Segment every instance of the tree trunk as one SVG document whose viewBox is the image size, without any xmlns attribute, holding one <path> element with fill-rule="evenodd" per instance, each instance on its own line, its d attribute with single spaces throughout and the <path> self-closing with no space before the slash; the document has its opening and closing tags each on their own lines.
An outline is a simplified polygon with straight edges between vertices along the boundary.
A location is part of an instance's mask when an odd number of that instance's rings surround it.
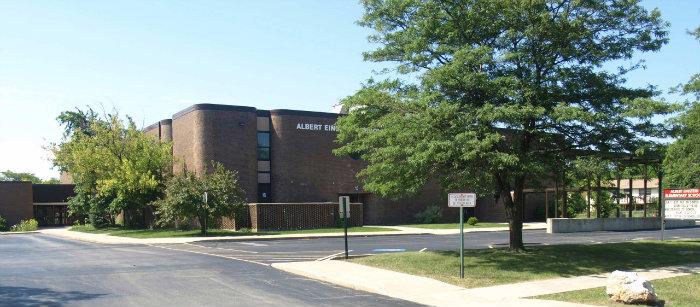
<svg viewBox="0 0 700 307">
<path fill-rule="evenodd" d="M 510 185 L 502 176 L 498 176 L 497 188 L 499 193 L 499 196 L 503 201 L 509 226 L 509 249 L 516 251 L 521 251 L 525 250 L 522 234 L 523 224 L 522 216 L 524 201 L 524 183 L 524 178 L 518 178 L 513 188 L 513 193 L 511 197 L 511 190 Z"/>
</svg>

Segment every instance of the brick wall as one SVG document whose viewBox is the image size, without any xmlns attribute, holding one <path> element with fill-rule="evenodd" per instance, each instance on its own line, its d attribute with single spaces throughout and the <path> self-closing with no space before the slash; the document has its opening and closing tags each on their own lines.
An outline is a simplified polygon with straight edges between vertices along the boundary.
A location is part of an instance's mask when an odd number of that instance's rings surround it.
<svg viewBox="0 0 700 307">
<path fill-rule="evenodd" d="M 334 125 L 337 119 L 336 114 L 282 110 L 271 110 L 271 141 L 272 192 L 273 202 L 307 202 L 311 201 L 328 202 L 336 202 L 340 193 L 362 192 L 361 187 L 354 175 L 363 167 L 363 162 L 345 157 L 340 157 L 333 155 L 332 150 L 339 146 L 335 143 L 336 132 L 326 130 L 326 126 Z M 320 125 L 320 130 L 297 129 L 298 124 L 311 124 Z"/>
<path fill-rule="evenodd" d="M 11 226 L 18 223 L 20 220 L 33 218 L 32 182 L 0 182 L 0 215 L 4 217 L 7 222 L 7 226 Z"/>
<path fill-rule="evenodd" d="M 330 202 L 320 203 L 253 203 L 249 204 L 251 228 L 259 230 L 303 229 L 326 228 L 340 226 L 341 219 L 338 214 L 338 204 Z M 352 203 L 350 218 L 348 221 L 348 226 L 363 226 L 363 205 L 359 203 Z"/>
</svg>

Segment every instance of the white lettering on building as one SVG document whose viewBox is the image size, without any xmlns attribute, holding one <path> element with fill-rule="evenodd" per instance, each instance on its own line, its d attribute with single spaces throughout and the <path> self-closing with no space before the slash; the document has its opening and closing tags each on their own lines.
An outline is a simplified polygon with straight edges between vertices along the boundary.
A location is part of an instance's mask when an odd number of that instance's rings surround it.
<svg viewBox="0 0 700 307">
<path fill-rule="evenodd" d="M 298 130 L 322 131 L 327 131 L 334 132 L 338 131 L 336 125 L 324 124 L 302 123 L 297 123 L 296 128 Z"/>
</svg>

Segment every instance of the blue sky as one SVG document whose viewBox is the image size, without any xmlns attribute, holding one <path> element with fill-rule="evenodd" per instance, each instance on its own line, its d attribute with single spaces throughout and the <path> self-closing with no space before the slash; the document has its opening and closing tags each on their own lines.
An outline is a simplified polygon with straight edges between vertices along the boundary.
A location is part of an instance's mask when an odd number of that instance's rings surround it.
<svg viewBox="0 0 700 307">
<path fill-rule="evenodd" d="M 54 119 L 61 111 L 89 105 L 110 110 L 114 107 L 144 126 L 165 118 L 194 103 L 216 103 L 254 106 L 261 109 L 279 108 L 328 111 L 342 98 L 353 93 L 376 70 L 381 68 L 380 64 L 362 62 L 361 52 L 373 48 L 365 39 L 369 31 L 353 23 L 362 15 L 362 7 L 353 0 L 257 1 L 41 1 L 1 0 L 0 5 L 0 142 L 0 170 L 29 171 L 45 178 L 57 176 L 57 171 L 51 169 L 50 154 L 42 147 L 60 140 L 61 130 Z M 659 7 L 665 19 L 671 22 L 670 43 L 657 53 L 641 55 L 647 62 L 647 68 L 629 75 L 628 82 L 632 85 L 654 84 L 664 89 L 687 80 L 692 73 L 700 72 L 700 44 L 684 32 L 700 24 L 700 0 L 648 0 L 643 2 L 648 8 Z"/>
</svg>

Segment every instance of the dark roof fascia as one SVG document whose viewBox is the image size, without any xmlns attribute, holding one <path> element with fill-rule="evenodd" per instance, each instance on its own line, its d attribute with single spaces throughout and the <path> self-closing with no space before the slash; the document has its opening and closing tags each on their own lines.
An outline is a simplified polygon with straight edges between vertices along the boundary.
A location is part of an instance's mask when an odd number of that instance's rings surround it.
<svg viewBox="0 0 700 307">
<path fill-rule="evenodd" d="M 150 125 L 143 128 L 142 131 L 146 132 L 147 131 L 153 130 L 159 127 L 160 123 L 161 122 L 157 122 L 155 123 Z"/>
<path fill-rule="evenodd" d="M 274 110 L 270 110 L 270 113 L 274 115 L 287 115 L 300 116 L 315 117 L 330 118 L 337 119 L 341 114 L 335 113 L 308 111 L 293 110 L 285 109 L 276 109 Z"/>
<path fill-rule="evenodd" d="M 172 119 L 164 119 L 158 122 L 162 125 L 171 125 L 172 123 Z"/>
<path fill-rule="evenodd" d="M 252 107 L 244 106 L 226 105 L 214 104 L 196 104 L 189 107 L 174 114 L 172 118 L 173 120 L 183 116 L 191 112 L 196 111 L 229 111 L 248 112 L 252 112 L 252 113 L 256 112 L 256 108 Z"/>
</svg>

